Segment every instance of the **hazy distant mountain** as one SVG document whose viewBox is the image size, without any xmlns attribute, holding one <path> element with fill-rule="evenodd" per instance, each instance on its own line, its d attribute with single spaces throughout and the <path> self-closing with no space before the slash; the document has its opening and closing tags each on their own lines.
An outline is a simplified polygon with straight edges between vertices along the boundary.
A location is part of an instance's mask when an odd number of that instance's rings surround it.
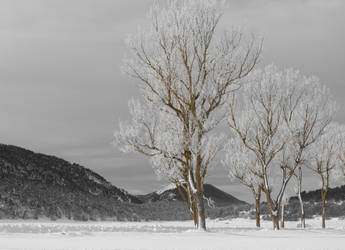
<svg viewBox="0 0 345 250">
<path fill-rule="evenodd" d="M 215 206 L 219 206 L 240 205 L 244 205 L 248 203 L 242 201 L 227 193 L 221 190 L 210 184 L 204 184 L 204 192 L 206 197 L 211 199 L 215 202 Z M 178 201 L 182 201 L 181 195 L 177 189 L 174 185 L 169 185 L 164 188 L 160 190 L 144 195 L 139 195 L 136 197 L 145 203 L 147 202 L 168 201 L 172 201 L 176 200 Z"/>
<path fill-rule="evenodd" d="M 107 181 L 101 176 L 94 172 L 77 164 L 72 164 L 56 157 L 37 153 L 21 148 L 14 146 L 0 144 L 0 217 L 9 218 L 35 218 L 45 216 L 51 218 L 59 218 L 63 217 L 79 219 L 87 219 L 93 217 L 97 218 L 104 217 L 116 217 L 118 210 L 119 204 L 124 202 L 133 203 L 141 203 L 141 201 L 124 190 L 116 187 Z"/>
</svg>

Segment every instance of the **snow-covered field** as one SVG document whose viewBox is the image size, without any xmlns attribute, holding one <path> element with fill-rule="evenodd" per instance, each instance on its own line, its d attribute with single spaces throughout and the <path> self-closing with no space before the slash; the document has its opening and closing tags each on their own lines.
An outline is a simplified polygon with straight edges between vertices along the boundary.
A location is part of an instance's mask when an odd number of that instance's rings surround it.
<svg viewBox="0 0 345 250">
<path fill-rule="evenodd" d="M 193 227 L 192 221 L 174 222 L 77 222 L 63 221 L 59 222 L 41 221 L 0 221 L 0 249 L 33 249 L 37 250 L 60 249 L 97 249 L 101 250 L 112 249 L 203 249 L 248 249 L 252 250 L 261 249 L 265 250 L 274 249 L 340 249 L 345 249 L 345 221 L 335 219 L 327 221 L 328 229 L 324 230 L 320 228 L 320 219 L 307 220 L 308 228 L 304 230 L 297 228 L 297 222 L 286 222 L 286 229 L 278 231 L 272 231 L 270 221 L 264 221 L 262 229 L 255 229 L 255 221 L 243 219 L 235 219 L 226 221 L 207 220 L 209 232 L 196 232 Z"/>
</svg>

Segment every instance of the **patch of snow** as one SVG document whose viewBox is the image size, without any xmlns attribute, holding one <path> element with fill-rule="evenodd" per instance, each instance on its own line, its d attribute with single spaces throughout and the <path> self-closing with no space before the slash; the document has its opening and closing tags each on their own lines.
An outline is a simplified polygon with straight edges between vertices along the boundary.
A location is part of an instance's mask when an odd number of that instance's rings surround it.
<svg viewBox="0 0 345 250">
<path fill-rule="evenodd" d="M 97 177 L 92 174 L 88 174 L 88 176 L 89 180 L 90 180 L 101 185 L 104 185 L 105 184 L 104 181 Z"/>
<path fill-rule="evenodd" d="M 155 192 L 156 194 L 160 195 L 165 192 L 169 190 L 172 190 L 176 188 L 176 185 L 174 183 L 170 183 L 172 184 L 169 184 L 160 189 Z"/>
<path fill-rule="evenodd" d="M 82 222 L 60 221 L 52 222 L 48 221 L 4 220 L 0 222 L 0 249 L 53 250 L 61 249 L 70 250 L 92 249 L 96 250 L 105 249 L 129 249 L 156 250 L 160 249 L 171 250 L 199 250 L 203 249 L 216 250 L 240 249 L 245 250 L 289 250 L 293 249 L 306 250 L 329 250 L 344 249 L 345 239 L 345 221 L 341 219 L 326 220 L 327 229 L 321 229 L 321 218 L 305 220 L 310 227 L 306 229 L 296 229 L 297 221 L 287 221 L 285 229 L 277 231 L 272 230 L 272 221 L 262 221 L 262 228 L 256 229 L 254 220 L 239 218 L 228 220 L 207 220 L 208 232 L 201 232 L 195 229 L 192 221 L 162 221 L 140 222 L 114 222 L 110 221 L 100 222 Z"/>
</svg>

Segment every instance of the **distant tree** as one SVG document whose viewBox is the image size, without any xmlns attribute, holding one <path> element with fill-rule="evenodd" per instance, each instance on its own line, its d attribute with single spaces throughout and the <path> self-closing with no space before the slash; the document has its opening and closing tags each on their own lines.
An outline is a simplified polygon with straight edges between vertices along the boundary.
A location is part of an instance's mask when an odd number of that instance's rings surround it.
<svg viewBox="0 0 345 250">
<path fill-rule="evenodd" d="M 342 140 L 343 147 L 342 145 L 342 151 L 341 149 L 338 153 L 338 158 L 340 162 L 340 163 L 337 169 L 337 176 L 343 183 L 345 179 L 345 125 L 338 125 L 338 129 L 339 133 L 338 136 L 340 137 L 338 138 Z"/>
<path fill-rule="evenodd" d="M 326 228 L 325 220 L 326 198 L 329 189 L 330 183 L 330 179 L 334 173 L 337 173 L 335 168 L 341 164 L 338 157 L 339 153 L 343 150 L 344 143 L 343 142 L 343 138 L 339 135 L 341 135 L 340 127 L 336 124 L 331 124 L 327 129 L 324 135 L 319 139 L 318 143 L 314 146 L 310 155 L 312 159 L 307 166 L 312 170 L 320 177 L 321 183 L 321 189 L 322 207 L 321 211 L 322 219 L 322 228 Z"/>
<path fill-rule="evenodd" d="M 121 123 L 119 129 L 115 134 L 115 140 L 120 149 L 126 152 L 138 152 L 150 157 L 153 166 L 159 174 L 166 176 L 179 187 L 186 189 L 187 196 L 185 201 L 197 227 L 202 230 L 206 230 L 203 185 L 209 166 L 219 150 L 221 137 L 213 129 L 224 119 L 228 100 L 232 92 L 239 88 L 243 79 L 255 67 L 261 51 L 261 45 L 257 46 L 253 39 L 246 41 L 241 32 L 226 33 L 222 36 L 216 37 L 215 31 L 221 15 L 223 6 L 214 0 L 187 0 L 185 1 L 170 1 L 154 5 L 150 15 L 152 23 L 151 29 L 140 30 L 137 35 L 130 37 L 126 43 L 133 55 L 126 61 L 126 72 L 138 79 L 142 101 L 130 101 L 130 111 L 132 118 L 131 123 Z"/>
<path fill-rule="evenodd" d="M 263 179 L 260 177 L 263 175 L 262 170 L 254 153 L 244 146 L 238 137 L 233 137 L 228 142 L 225 147 L 225 160 L 222 161 L 223 165 L 228 169 L 230 179 L 234 179 L 238 181 L 249 188 L 253 196 L 254 200 L 255 211 L 256 221 L 256 227 L 260 227 L 260 207 L 261 195 L 263 184 Z"/>
</svg>

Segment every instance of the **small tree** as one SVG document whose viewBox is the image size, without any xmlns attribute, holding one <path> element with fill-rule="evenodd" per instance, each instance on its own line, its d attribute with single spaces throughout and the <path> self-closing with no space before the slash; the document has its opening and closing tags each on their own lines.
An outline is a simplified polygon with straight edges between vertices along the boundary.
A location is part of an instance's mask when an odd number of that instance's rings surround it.
<svg viewBox="0 0 345 250">
<path fill-rule="evenodd" d="M 123 151 L 135 151 L 143 154 L 151 158 L 151 163 L 157 171 L 165 176 L 177 186 L 186 190 L 187 195 L 184 199 L 197 227 L 202 230 L 206 230 L 203 185 L 209 166 L 219 150 L 220 140 L 214 129 L 225 117 L 225 104 L 229 101 L 230 93 L 239 87 L 243 78 L 253 69 L 257 62 L 262 46 L 255 46 L 254 41 L 245 42 L 240 32 L 226 33 L 222 36 L 217 38 L 215 32 L 223 7 L 218 1 L 210 0 L 197 0 L 175 1 L 170 0 L 166 5 L 157 3 L 151 11 L 152 28 L 141 31 L 135 36 L 128 39 L 128 45 L 132 53 L 132 57 L 126 61 L 126 71 L 139 80 L 141 93 L 143 98 L 142 102 L 133 101 L 129 104 L 133 122 L 120 124 L 120 129 L 115 134 L 115 141 Z"/>
<path fill-rule="evenodd" d="M 260 227 L 260 207 L 261 195 L 263 183 L 263 179 L 259 177 L 263 175 L 260 166 L 254 153 L 244 146 L 238 137 L 233 137 L 228 142 L 225 147 L 226 154 L 225 155 L 225 160 L 221 162 L 228 170 L 230 179 L 236 179 L 242 184 L 248 187 L 253 195 L 254 200 L 256 223 L 256 227 Z"/>
<path fill-rule="evenodd" d="M 322 228 L 326 228 L 325 220 L 326 198 L 328 191 L 330 183 L 330 179 L 335 171 L 336 167 L 340 165 L 340 162 L 338 157 L 339 153 L 343 148 L 343 139 L 340 132 L 339 126 L 335 124 L 331 124 L 327 129 L 325 134 L 321 138 L 312 150 L 311 155 L 312 159 L 308 167 L 316 173 L 320 177 L 321 183 L 321 188 L 322 208 L 321 212 L 322 216 Z"/>
</svg>

